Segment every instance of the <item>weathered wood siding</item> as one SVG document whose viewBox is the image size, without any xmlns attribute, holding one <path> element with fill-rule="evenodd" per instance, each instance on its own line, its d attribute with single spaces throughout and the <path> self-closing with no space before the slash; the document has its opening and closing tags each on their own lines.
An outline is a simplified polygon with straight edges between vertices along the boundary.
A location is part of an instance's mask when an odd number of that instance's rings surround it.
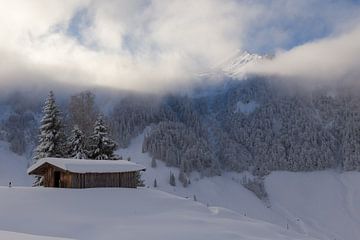
<svg viewBox="0 0 360 240">
<path fill-rule="evenodd" d="M 53 169 L 52 167 L 49 167 L 45 173 L 43 177 L 43 183 L 45 187 L 52 187 L 54 186 L 54 182 Z"/>
<path fill-rule="evenodd" d="M 68 172 L 61 172 L 61 183 L 60 187 L 65 188 L 71 188 L 72 176 L 72 174 Z"/>
<path fill-rule="evenodd" d="M 83 174 L 75 173 L 71 173 L 71 188 L 85 188 L 108 187 L 117 187 L 136 188 L 137 183 L 136 182 L 136 172 L 127 172 L 123 173 L 87 173 Z"/>
<path fill-rule="evenodd" d="M 60 177 L 59 188 L 85 188 L 108 187 L 114 187 L 137 188 L 136 172 L 112 173 L 83 173 L 85 174 L 77 173 L 67 172 L 60 169 L 51 165 L 48 165 L 43 176 L 43 185 L 46 187 L 56 187 L 55 178 L 55 172 L 60 172 Z"/>
</svg>

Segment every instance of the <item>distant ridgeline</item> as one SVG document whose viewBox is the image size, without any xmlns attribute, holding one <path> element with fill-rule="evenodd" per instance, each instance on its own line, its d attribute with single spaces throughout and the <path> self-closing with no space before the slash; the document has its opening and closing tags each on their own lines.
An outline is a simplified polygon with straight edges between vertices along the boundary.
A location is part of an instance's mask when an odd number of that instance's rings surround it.
<svg viewBox="0 0 360 240">
<path fill-rule="evenodd" d="M 128 146 L 132 138 L 143 132 L 145 128 L 149 127 L 143 142 L 143 151 L 171 166 L 179 167 L 185 175 L 195 170 L 206 176 L 218 175 L 223 171 L 243 171 L 248 170 L 258 175 L 264 175 L 274 170 L 307 171 L 331 168 L 337 168 L 345 170 L 360 170 L 360 102 L 359 87 L 333 86 L 323 86 L 310 89 L 292 84 L 285 84 L 279 81 L 254 78 L 242 81 L 230 81 L 212 91 L 206 89 L 195 91 L 187 96 L 181 95 L 155 96 L 131 94 L 111 100 L 111 109 L 106 112 L 105 120 L 112 136 L 121 148 Z M 30 153 L 36 142 L 40 108 L 43 99 L 32 105 L 27 101 L 20 98 L 11 98 L 1 106 L 1 138 L 9 142 L 13 151 L 21 154 Z M 81 122 L 84 126 L 83 133 L 88 134 L 87 124 L 99 110 L 87 109 L 85 102 L 77 101 L 82 98 L 80 94 L 60 104 L 66 126 L 72 126 L 71 122 Z M 81 109 L 81 114 L 75 113 Z"/>
</svg>

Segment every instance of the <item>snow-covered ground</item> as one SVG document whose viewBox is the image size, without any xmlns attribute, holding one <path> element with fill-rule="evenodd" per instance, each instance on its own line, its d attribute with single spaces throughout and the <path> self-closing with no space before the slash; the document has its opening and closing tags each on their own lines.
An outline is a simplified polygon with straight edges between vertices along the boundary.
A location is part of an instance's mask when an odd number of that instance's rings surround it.
<svg viewBox="0 0 360 240">
<path fill-rule="evenodd" d="M 301 173 L 279 172 L 272 173 L 266 180 L 266 188 L 270 196 L 273 211 L 277 212 L 290 220 L 293 228 L 297 228 L 299 232 L 316 237 L 320 239 L 339 240 L 351 240 L 360 239 L 360 172 L 353 172 L 339 173 L 332 171 L 320 171 L 322 172 Z"/>
<path fill-rule="evenodd" d="M 27 159 L 14 153 L 9 150 L 9 146 L 7 142 L 0 141 L 0 186 L 8 186 L 10 181 L 14 186 L 32 186 L 32 178 L 26 174 L 28 163 Z"/>
<path fill-rule="evenodd" d="M 125 157 L 131 156 L 132 161 L 147 166 L 147 171 L 142 175 L 146 185 L 153 188 L 153 182 L 156 177 L 158 189 L 180 196 L 191 198 L 195 195 L 197 200 L 209 206 L 220 206 L 255 219 L 259 219 L 292 229 L 303 234 L 325 240 L 355 240 L 360 236 L 360 204 L 360 178 L 360 172 L 349 172 L 341 173 L 333 171 L 300 172 L 296 173 L 286 172 L 274 172 L 265 178 L 265 186 L 268 193 L 271 207 L 261 201 L 251 192 L 246 189 L 240 184 L 244 174 L 232 173 L 226 173 L 219 177 L 201 178 L 196 174 L 191 175 L 191 184 L 185 189 L 178 181 L 176 187 L 169 186 L 169 174 L 171 170 L 178 177 L 178 169 L 166 167 L 161 161 L 157 161 L 157 168 L 151 168 L 151 159 L 148 155 L 141 152 L 142 147 L 143 135 L 139 135 L 131 143 L 128 149 L 120 149 L 119 154 Z"/>
<path fill-rule="evenodd" d="M 185 239 L 218 240 L 237 239 L 242 240 L 254 239 L 261 240 L 310 239 L 285 228 L 261 221 L 245 217 L 232 211 L 216 207 L 210 208 L 200 203 L 160 191 L 145 188 L 133 189 L 63 189 L 16 187 L 17 188 L 0 187 L 0 230 L 5 231 L 24 233 L 34 235 L 90 240 L 122 239 L 177 239 L 181 240 Z"/>
<path fill-rule="evenodd" d="M 234 112 L 236 113 L 240 113 L 240 112 L 247 115 L 255 111 L 259 106 L 259 104 L 255 101 L 251 101 L 247 103 L 242 103 L 244 102 L 241 101 L 237 102 L 236 107 Z"/>
<path fill-rule="evenodd" d="M 72 239 L 64 238 L 59 238 L 55 237 L 43 236 L 29 234 L 19 233 L 7 231 L 1 231 L 0 229 L 0 239 L 9 240 L 70 240 Z"/>
<path fill-rule="evenodd" d="M 269 196 L 270 207 L 241 185 L 243 174 L 227 173 L 219 177 L 202 178 L 194 172 L 191 177 L 191 184 L 185 189 L 177 180 L 177 187 L 169 186 L 170 171 L 178 175 L 178 169 L 166 167 L 161 161 L 157 161 L 157 168 L 151 168 L 151 157 L 141 152 L 143 134 L 133 140 L 129 148 L 118 151 L 125 158 L 130 156 L 132 161 L 147 166 L 147 171 L 142 175 L 147 187 L 139 189 L 88 189 L 82 190 L 17 187 L 31 185 L 32 179 L 26 175 L 26 160 L 10 152 L 4 142 L 0 142 L 0 185 L 5 186 L 0 188 L 0 239 L 45 239 L 52 237 L 80 239 L 160 239 L 282 239 L 356 240 L 360 234 L 360 173 L 356 172 L 341 173 L 333 171 L 325 171 L 305 173 L 275 172 L 266 177 L 265 186 Z M 10 179 L 14 183 L 12 188 L 6 187 Z M 156 177 L 158 187 L 154 190 L 153 183 Z M 193 200 L 196 195 L 197 202 Z"/>
</svg>

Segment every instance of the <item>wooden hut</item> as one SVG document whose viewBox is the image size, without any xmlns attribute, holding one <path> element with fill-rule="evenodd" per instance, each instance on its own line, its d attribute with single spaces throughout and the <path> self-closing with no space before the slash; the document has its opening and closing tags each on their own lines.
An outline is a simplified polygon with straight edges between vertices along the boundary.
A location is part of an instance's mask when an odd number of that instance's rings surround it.
<svg viewBox="0 0 360 240">
<path fill-rule="evenodd" d="M 137 179 L 136 175 L 141 171 L 146 171 L 144 166 L 123 160 L 96 160 L 74 159 L 52 158 L 45 158 L 39 160 L 34 164 L 27 171 L 29 175 L 35 175 L 43 177 L 43 186 L 47 187 L 70 188 L 85 188 L 108 187 L 117 187 L 136 188 L 137 184 Z"/>
</svg>

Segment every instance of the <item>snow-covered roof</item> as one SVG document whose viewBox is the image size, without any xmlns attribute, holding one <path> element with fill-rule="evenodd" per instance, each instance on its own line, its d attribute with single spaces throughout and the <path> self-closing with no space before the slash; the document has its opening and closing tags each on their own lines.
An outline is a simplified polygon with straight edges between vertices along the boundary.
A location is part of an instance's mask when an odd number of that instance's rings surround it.
<svg viewBox="0 0 360 240">
<path fill-rule="evenodd" d="M 145 167 L 139 164 L 138 164 L 124 160 L 98 160 L 78 159 L 56 158 L 44 158 L 39 160 L 34 164 L 28 168 L 27 173 L 29 174 L 33 174 L 35 170 L 36 170 L 42 166 L 47 163 L 64 170 L 75 173 L 106 173 L 121 172 L 125 172 L 140 171 L 145 170 Z"/>
</svg>

